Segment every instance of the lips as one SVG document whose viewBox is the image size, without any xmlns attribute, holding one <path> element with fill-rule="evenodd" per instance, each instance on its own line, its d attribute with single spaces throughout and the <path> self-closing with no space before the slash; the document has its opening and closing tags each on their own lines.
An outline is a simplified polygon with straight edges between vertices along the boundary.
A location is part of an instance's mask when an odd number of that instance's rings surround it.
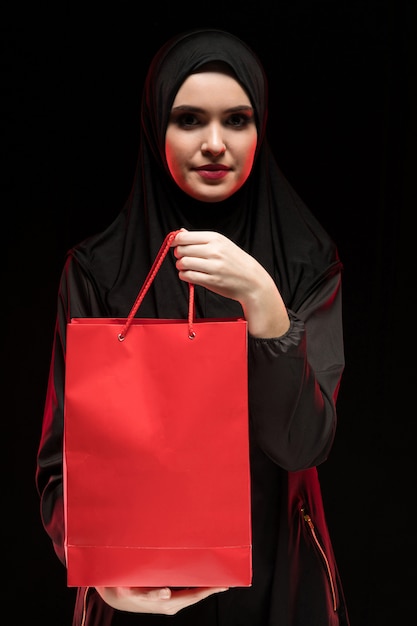
<svg viewBox="0 0 417 626">
<path fill-rule="evenodd" d="M 231 169 L 225 165 L 221 164 L 206 164 L 195 168 L 198 171 L 228 171 Z"/>
<path fill-rule="evenodd" d="M 195 168 L 195 170 L 200 176 L 206 180 L 217 180 L 225 178 L 232 169 L 222 164 L 206 164 Z"/>
</svg>

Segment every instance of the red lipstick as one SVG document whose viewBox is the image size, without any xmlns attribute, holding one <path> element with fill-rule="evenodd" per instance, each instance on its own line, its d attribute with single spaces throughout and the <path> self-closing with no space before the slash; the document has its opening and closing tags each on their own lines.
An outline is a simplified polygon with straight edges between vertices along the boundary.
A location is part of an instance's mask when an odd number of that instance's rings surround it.
<svg viewBox="0 0 417 626">
<path fill-rule="evenodd" d="M 207 164 L 194 168 L 201 177 L 206 179 L 215 180 L 223 178 L 227 175 L 230 170 L 230 168 L 224 165 L 220 164 Z"/>
</svg>

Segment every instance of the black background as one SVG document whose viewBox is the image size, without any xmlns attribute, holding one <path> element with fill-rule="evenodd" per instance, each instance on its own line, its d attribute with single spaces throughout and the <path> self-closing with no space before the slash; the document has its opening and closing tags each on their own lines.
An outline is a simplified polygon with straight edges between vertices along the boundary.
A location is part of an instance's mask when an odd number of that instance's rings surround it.
<svg viewBox="0 0 417 626">
<path fill-rule="evenodd" d="M 282 170 L 337 242 L 344 265 L 344 301 L 346 368 L 339 397 L 339 424 L 333 451 L 320 471 L 327 516 L 354 626 L 398 626 L 415 621 L 416 495 L 414 438 L 416 351 L 414 265 L 416 192 L 416 26 L 413 0 L 275 0 L 249 3 L 143 4 L 138 2 L 17 4 L 1 19 L 2 55 L 2 134 L 3 130 L 2 235 L 7 262 L 2 263 L 2 310 L 6 312 L 3 334 L 3 486 L 3 558 L 6 587 L 2 603 L 13 615 L 7 622 L 24 626 L 70 626 L 74 590 L 66 589 L 65 574 L 41 525 L 34 477 L 55 316 L 56 291 L 66 248 L 106 226 L 121 209 L 130 188 L 137 150 L 141 87 L 150 58 L 167 38 L 192 26 L 218 26 L 243 37 L 261 57 L 270 81 L 269 136 Z"/>
</svg>

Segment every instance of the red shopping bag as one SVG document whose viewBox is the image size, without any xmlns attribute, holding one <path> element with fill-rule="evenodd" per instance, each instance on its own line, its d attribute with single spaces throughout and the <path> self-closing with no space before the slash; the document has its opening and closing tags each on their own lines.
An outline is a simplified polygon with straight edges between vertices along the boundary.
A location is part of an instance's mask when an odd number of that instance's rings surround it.
<svg viewBox="0 0 417 626">
<path fill-rule="evenodd" d="M 193 318 L 193 289 L 191 285 L 188 320 L 142 319 L 133 317 L 169 249 L 170 239 L 176 233 L 169 233 L 127 319 L 80 318 L 71 320 L 67 329 L 64 442 L 64 477 L 65 541 L 68 586 L 249 586 L 251 582 L 251 534 L 247 382 L 247 325 L 241 318 L 213 320 Z"/>
</svg>

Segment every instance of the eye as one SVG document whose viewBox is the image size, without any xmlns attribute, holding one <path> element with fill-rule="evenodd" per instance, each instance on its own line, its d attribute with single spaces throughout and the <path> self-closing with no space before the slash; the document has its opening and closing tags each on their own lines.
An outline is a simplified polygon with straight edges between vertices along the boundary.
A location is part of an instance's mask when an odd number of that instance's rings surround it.
<svg viewBox="0 0 417 626">
<path fill-rule="evenodd" d="M 243 128 L 247 126 L 253 122 L 253 116 L 243 113 L 237 113 L 231 115 L 227 120 L 227 125 L 237 128 Z"/>
<path fill-rule="evenodd" d="M 175 116 L 173 122 L 181 128 L 188 128 L 193 127 L 199 124 L 199 120 L 197 116 L 192 113 L 188 112 Z"/>
</svg>

